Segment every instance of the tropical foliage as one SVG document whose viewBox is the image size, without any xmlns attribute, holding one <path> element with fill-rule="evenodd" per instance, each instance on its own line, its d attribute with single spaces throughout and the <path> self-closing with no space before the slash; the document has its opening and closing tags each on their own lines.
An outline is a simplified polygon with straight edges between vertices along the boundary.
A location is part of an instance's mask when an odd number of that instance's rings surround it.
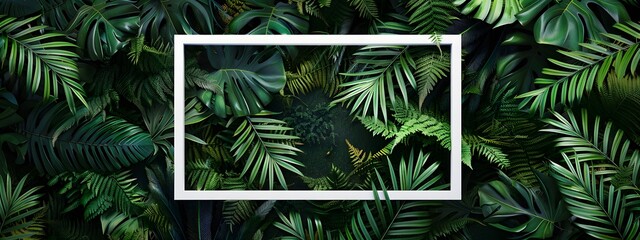
<svg viewBox="0 0 640 240">
<path fill-rule="evenodd" d="M 639 2 L 628 0 L 286 0 L 2 0 L 0 8 L 0 239 L 569 239 L 640 239 L 640 225 L 640 34 Z M 216 46 L 187 46 L 185 53 L 185 113 L 173 113 L 173 36 L 177 34 L 431 34 L 437 42 L 441 34 L 463 35 L 462 159 L 451 159 L 450 110 L 450 48 L 443 46 L 284 46 L 270 47 Z M 382 190 L 373 201 L 176 201 L 173 194 L 174 154 L 186 155 L 186 188 L 196 190 L 340 190 L 361 189 Z M 389 190 L 448 190 L 450 161 L 463 161 L 463 199 L 458 201 L 397 201 L 386 198 Z M 186 152 L 174 153 L 174 114 L 185 114 Z"/>
</svg>

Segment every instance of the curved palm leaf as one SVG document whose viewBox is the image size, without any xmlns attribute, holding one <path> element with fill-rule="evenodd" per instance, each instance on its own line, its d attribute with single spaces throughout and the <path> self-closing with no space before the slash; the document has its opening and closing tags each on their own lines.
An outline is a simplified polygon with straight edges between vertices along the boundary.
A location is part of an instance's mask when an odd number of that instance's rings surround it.
<svg viewBox="0 0 640 240">
<path fill-rule="evenodd" d="M 80 121 L 81 116 L 73 117 L 59 104 L 51 107 L 33 110 L 20 130 L 29 139 L 27 143 L 28 149 L 27 157 L 32 161 L 39 172 L 54 175 L 66 171 L 92 170 L 100 172 L 115 171 L 142 161 L 151 155 L 154 151 L 154 144 L 149 134 L 145 132 L 139 127 L 118 118 L 109 116 L 104 119 L 100 117 Z"/>
<path fill-rule="evenodd" d="M 388 170 L 390 174 L 391 182 L 391 186 L 393 190 L 425 190 L 429 189 L 434 190 L 440 190 L 445 188 L 449 185 L 447 184 L 434 185 L 442 178 L 442 173 L 436 173 L 439 167 L 440 163 L 436 161 L 427 166 L 429 158 L 429 153 L 423 154 L 423 152 L 419 151 L 417 156 L 414 154 L 415 150 L 411 150 L 407 161 L 406 162 L 404 156 L 401 158 L 397 173 L 392 165 L 392 161 L 388 159 Z"/>
<path fill-rule="evenodd" d="M 351 219 L 351 223 L 344 230 L 344 235 L 350 236 L 354 239 L 423 239 L 425 234 L 427 234 L 432 221 L 427 210 L 431 207 L 435 206 L 435 203 L 427 201 L 390 201 L 386 190 L 383 188 L 385 200 L 380 198 L 374 185 L 374 195 L 375 197 L 374 206 L 370 206 L 369 202 L 365 201 L 360 209 Z"/>
<path fill-rule="evenodd" d="M 557 139 L 557 146 L 562 148 L 562 152 L 571 153 L 571 157 L 579 158 L 583 162 L 587 161 L 595 163 L 603 163 L 598 164 L 599 168 L 612 168 L 616 170 L 626 166 L 632 166 L 638 164 L 632 161 L 631 157 L 638 150 L 633 150 L 631 143 L 624 135 L 623 131 L 615 128 L 612 122 L 608 122 L 602 126 L 600 116 L 590 119 L 587 110 L 583 109 L 578 117 L 571 111 L 567 111 L 568 119 L 558 113 L 553 113 L 558 120 L 549 119 L 544 121 L 556 128 L 545 129 L 541 130 L 558 134 L 562 136 Z"/>
<path fill-rule="evenodd" d="M 561 201 L 560 194 L 557 187 L 550 177 L 536 171 L 535 174 L 541 186 L 542 194 L 538 194 L 531 189 L 527 188 L 520 183 L 512 180 L 500 171 L 500 180 L 495 180 L 480 187 L 478 192 L 481 205 L 487 214 L 487 209 L 490 214 L 485 216 L 488 223 L 493 226 L 506 231 L 518 233 L 518 237 L 542 239 L 552 237 L 555 229 L 554 225 L 566 219 L 568 215 L 565 204 Z M 518 216 L 523 216 L 527 220 L 518 225 L 511 226 L 505 221 L 515 219 Z"/>
<path fill-rule="evenodd" d="M 239 16 L 234 17 L 233 21 L 229 23 L 228 27 L 229 33 L 241 33 L 244 28 L 253 20 L 258 20 L 261 22 L 255 27 L 246 33 L 248 34 L 279 34 L 283 35 L 288 34 L 308 33 L 309 24 L 306 16 L 300 14 L 295 7 L 285 3 L 280 2 L 274 5 L 273 6 L 272 0 L 254 0 L 250 3 L 256 4 L 260 8 L 242 12 Z"/>
<path fill-rule="evenodd" d="M 62 86 L 69 107 L 73 112 L 75 108 L 74 96 L 84 104 L 88 105 L 85 99 L 85 93 L 82 86 L 78 82 L 78 67 L 73 58 L 77 58 L 76 54 L 65 49 L 77 47 L 73 44 L 65 41 L 58 41 L 54 39 L 64 36 L 64 34 L 48 31 L 47 26 L 39 25 L 23 28 L 39 18 L 37 16 L 18 21 L 14 18 L 0 15 L 0 67 L 8 67 L 10 75 L 25 77 L 26 88 L 31 92 L 36 93 L 41 89 L 45 101 L 58 96 L 58 85 Z"/>
<path fill-rule="evenodd" d="M 323 231 L 322 222 L 318 219 L 312 218 L 306 218 L 306 228 L 301 215 L 297 212 L 289 212 L 288 217 L 282 213 L 278 211 L 278 215 L 280 219 L 280 222 L 275 222 L 274 226 L 290 235 L 291 236 L 286 236 L 280 237 L 277 239 L 288 240 L 298 240 L 317 239 L 319 240 L 328 239 L 324 236 L 327 235 L 330 239 L 331 233 Z"/>
<path fill-rule="evenodd" d="M 281 55 L 277 52 L 267 51 L 256 52 L 256 48 L 246 47 L 215 47 L 215 51 L 211 50 L 208 52 L 209 60 L 215 70 L 206 77 L 220 87 L 225 91 L 215 95 L 215 106 L 213 107 L 217 115 L 221 117 L 226 117 L 228 103 L 233 116 L 245 116 L 258 113 L 272 100 L 271 94 L 279 91 L 285 86 L 285 71 Z"/>
<path fill-rule="evenodd" d="M 144 0 L 137 3 L 141 11 L 141 23 L 140 32 L 152 39 L 163 41 L 173 42 L 173 36 L 176 34 L 197 34 L 199 32 L 213 34 L 216 21 L 214 14 L 214 9 L 218 8 L 216 1 L 206 0 Z M 203 29 L 196 29 L 195 25 Z"/>
<path fill-rule="evenodd" d="M 81 7 L 73 20 L 68 26 L 67 31 L 70 32 L 79 27 L 77 34 L 77 40 L 78 44 L 92 60 L 106 60 L 126 45 L 130 37 L 134 37 L 138 30 L 140 22 L 139 12 L 133 1 L 127 0 L 116 0 L 112 1 L 100 0 L 94 0 L 91 5 L 85 5 Z"/>
<path fill-rule="evenodd" d="M 591 171 L 592 167 L 582 161 L 581 157 L 575 156 L 572 161 L 565 153 L 561 153 L 568 168 L 568 169 L 556 163 L 552 162 L 551 167 L 554 177 L 558 182 L 562 194 L 570 212 L 580 220 L 577 225 L 585 230 L 590 235 L 596 238 L 603 239 L 636 239 L 640 238 L 640 220 L 638 216 L 630 213 L 624 193 L 612 185 L 607 187 L 603 177 Z"/>
<path fill-rule="evenodd" d="M 376 119 L 381 112 L 385 123 L 387 120 L 387 99 L 391 99 L 391 105 L 396 107 L 396 87 L 400 90 L 404 103 L 408 104 L 407 81 L 413 89 L 417 86 L 413 71 L 416 69 L 416 64 L 408 46 L 368 46 L 362 48 L 353 55 L 357 57 L 354 62 L 355 67 L 351 71 L 341 74 L 352 79 L 339 86 L 347 88 L 337 94 L 335 99 L 332 103 L 348 102 L 352 107 L 352 113 L 358 111 L 363 117 L 368 115 L 370 111 Z"/>
<path fill-rule="evenodd" d="M 542 115 L 547 108 L 555 109 L 557 103 L 566 104 L 574 104 L 580 102 L 583 96 L 589 94 L 595 85 L 601 88 L 610 69 L 615 69 L 615 73 L 620 77 L 624 76 L 629 73 L 634 74 L 640 60 L 640 24 L 629 22 L 613 25 L 627 36 L 606 33 L 602 34 L 608 40 L 595 40 L 591 43 L 582 43 L 581 46 L 588 50 L 582 51 L 558 51 L 577 63 L 571 63 L 553 59 L 548 60 L 559 68 L 543 69 L 543 73 L 550 77 L 536 78 L 535 83 L 543 86 L 540 88 L 518 96 L 520 98 L 525 98 L 521 106 L 531 103 L 530 109 L 532 112 L 537 111 Z"/>
<path fill-rule="evenodd" d="M 274 189 L 275 176 L 283 189 L 287 189 L 287 184 L 282 171 L 284 169 L 298 175 L 303 175 L 297 167 L 305 167 L 302 163 L 290 157 L 301 151 L 293 145 L 292 141 L 300 138 L 288 135 L 293 128 L 286 127 L 286 122 L 274 119 L 264 117 L 265 113 L 255 117 L 245 117 L 237 128 L 234 134 L 237 139 L 231 148 L 237 163 L 244 160 L 244 167 L 241 175 L 245 175 L 249 172 L 249 184 L 257 181 L 260 187 L 268 184 L 269 189 Z"/>
<path fill-rule="evenodd" d="M 595 168 L 594 173 L 607 182 L 625 191 L 625 198 L 628 202 L 629 206 L 637 206 L 640 202 L 640 163 L 638 159 L 640 158 L 640 151 L 634 149 L 630 142 L 624 135 L 623 131 L 615 128 L 612 122 L 607 122 L 603 127 L 601 124 L 601 119 L 598 115 L 594 119 L 590 119 L 587 111 L 583 109 L 579 119 L 570 111 L 568 113 L 568 119 L 557 113 L 554 114 L 558 120 L 547 120 L 545 121 L 556 128 L 550 129 L 542 130 L 559 134 L 563 136 L 557 139 L 558 143 L 557 146 L 562 147 L 562 152 L 568 154 L 568 158 L 583 163 L 588 164 L 586 166 Z"/>
<path fill-rule="evenodd" d="M 453 2 L 458 7 L 464 5 L 461 11 L 462 14 L 469 15 L 474 12 L 473 17 L 484 21 L 495 26 L 495 28 L 512 23 L 516 21 L 516 14 L 523 9 L 520 3 L 521 0 L 493 0 L 489 1 L 483 0 L 457 0 Z"/>
<path fill-rule="evenodd" d="M 24 177 L 14 186 L 9 175 L 4 176 L 0 176 L 0 238 L 8 240 L 13 240 L 29 238 L 39 233 L 28 230 L 38 223 L 33 219 L 35 214 L 41 211 L 43 208 L 39 199 L 42 195 L 36 193 L 40 187 L 36 187 L 23 191 L 28 176 Z"/>
</svg>

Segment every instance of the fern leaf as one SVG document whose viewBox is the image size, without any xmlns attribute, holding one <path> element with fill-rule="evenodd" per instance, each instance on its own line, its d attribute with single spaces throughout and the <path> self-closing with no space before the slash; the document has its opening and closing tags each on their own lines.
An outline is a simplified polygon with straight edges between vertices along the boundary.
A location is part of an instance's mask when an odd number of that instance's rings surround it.
<svg viewBox="0 0 640 240">
<path fill-rule="evenodd" d="M 419 133 L 424 136 L 436 138 L 439 144 L 444 148 L 450 150 L 451 148 L 450 124 L 442 120 L 436 114 L 430 113 L 422 113 L 412 105 L 406 105 L 408 106 L 397 107 L 393 109 L 395 118 L 401 125 L 396 134 L 394 140 L 390 145 L 391 149 L 408 137 L 416 133 Z"/>
<path fill-rule="evenodd" d="M 443 0 L 411 0 L 406 3 L 407 11 L 409 18 L 409 23 L 414 26 L 413 32 L 420 34 L 431 34 L 442 33 L 452 24 L 453 14 L 457 12 L 457 10 L 451 1 Z"/>
<path fill-rule="evenodd" d="M 359 13 L 359 16 L 363 18 L 372 19 L 377 19 L 378 17 L 378 8 L 374 0 L 348 0 L 350 5 L 356 8 L 356 9 Z"/>
<path fill-rule="evenodd" d="M 487 140 L 476 136 L 466 135 L 462 137 L 464 137 L 466 142 L 470 145 L 471 149 L 471 153 L 474 155 L 481 155 L 487 158 L 491 163 L 495 163 L 501 168 L 508 168 L 510 165 L 510 161 L 506 154 L 498 147 L 487 144 Z"/>
<path fill-rule="evenodd" d="M 140 209 L 140 205 L 143 201 L 144 192 L 136 185 L 136 179 L 132 177 L 130 171 L 124 171 L 106 175 L 89 171 L 79 173 L 64 173 L 57 176 L 50 181 L 48 185 L 54 185 L 59 182 L 65 184 L 59 193 L 65 195 L 71 203 L 76 203 L 68 206 L 65 211 L 71 211 L 80 204 L 84 208 L 84 214 L 85 220 L 89 220 L 101 215 L 111 209 L 130 215 Z"/>
<path fill-rule="evenodd" d="M 352 174 L 364 175 L 368 175 L 372 173 L 372 170 L 380 166 L 382 162 L 381 163 L 381 158 L 388 155 L 390 152 L 384 148 L 375 153 L 371 152 L 367 152 L 354 146 L 346 139 L 345 139 L 348 149 L 350 159 L 354 169 Z"/>
<path fill-rule="evenodd" d="M 419 99 L 418 103 L 419 103 L 418 107 L 421 109 L 424 101 L 435 85 L 438 81 L 446 76 L 449 71 L 450 63 L 450 59 L 449 54 L 443 54 L 439 55 L 435 54 L 431 54 L 424 57 L 419 58 L 416 62 L 416 72 L 415 74 Z"/>
<path fill-rule="evenodd" d="M 242 223 L 246 221 L 253 216 L 257 208 L 257 205 L 255 201 L 239 200 L 233 201 L 235 200 L 229 200 L 224 202 L 222 209 L 223 214 L 224 222 L 231 227 Z"/>
<path fill-rule="evenodd" d="M 217 169 L 214 169 L 212 165 L 212 160 L 195 160 L 187 162 L 185 169 L 187 176 L 187 180 L 191 187 L 196 190 L 212 190 L 219 189 L 223 180 L 222 174 L 218 173 Z"/>
<path fill-rule="evenodd" d="M 383 137 L 388 139 L 393 137 L 398 131 L 396 125 L 390 122 L 386 123 L 386 124 L 382 121 L 376 118 L 370 117 L 357 117 L 367 130 L 368 130 L 375 136 L 379 135 Z"/>
<path fill-rule="evenodd" d="M 294 71 L 287 71 L 286 80 L 286 87 L 292 94 L 297 96 L 305 94 L 316 88 L 323 87 L 330 81 L 334 81 L 331 78 L 333 66 L 332 62 L 325 56 L 321 50 L 320 53 L 309 53 L 312 55 L 307 59 L 301 60 L 300 62 Z"/>
</svg>

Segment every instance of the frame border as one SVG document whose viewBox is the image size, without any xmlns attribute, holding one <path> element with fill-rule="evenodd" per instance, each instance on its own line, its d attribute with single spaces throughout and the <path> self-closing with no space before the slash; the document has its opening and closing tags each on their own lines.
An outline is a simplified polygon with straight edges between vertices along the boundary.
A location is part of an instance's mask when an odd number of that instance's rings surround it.
<svg viewBox="0 0 640 240">
<path fill-rule="evenodd" d="M 174 167 L 174 200 L 375 200 L 374 190 L 329 190 L 325 191 L 301 190 L 186 190 L 185 183 L 185 152 L 184 98 L 185 94 L 184 83 L 184 45 L 249 45 L 270 46 L 274 45 L 313 46 L 347 45 L 351 46 L 372 45 L 451 45 L 450 94 L 451 110 L 450 114 L 451 136 L 450 186 L 449 190 L 403 191 L 387 191 L 390 200 L 462 200 L 461 131 L 461 100 L 462 96 L 461 87 L 461 64 L 462 60 L 461 35 L 440 35 L 442 40 L 438 43 L 432 42 L 432 35 L 174 35 Z M 383 191 L 376 191 L 380 200 L 385 198 Z"/>
</svg>

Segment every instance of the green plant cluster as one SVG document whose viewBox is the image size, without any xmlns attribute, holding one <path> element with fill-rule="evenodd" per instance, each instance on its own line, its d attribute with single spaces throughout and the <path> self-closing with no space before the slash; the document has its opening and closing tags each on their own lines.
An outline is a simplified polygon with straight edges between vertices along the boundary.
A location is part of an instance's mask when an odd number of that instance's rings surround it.
<svg viewBox="0 0 640 240">
<path fill-rule="evenodd" d="M 633 0 L 111 0 L 1 0 L 0 5 L 0 239 L 460 239 L 640 239 L 640 14 L 640 4 Z M 185 53 L 185 113 L 174 113 L 174 36 L 180 34 L 430 34 L 436 43 L 444 33 L 462 35 L 462 123 L 450 122 L 450 49 L 446 46 L 269 46 L 187 46 Z M 185 140 L 185 187 L 195 190 L 281 190 L 302 186 L 310 189 L 441 190 L 449 188 L 449 161 L 463 162 L 462 201 L 396 201 L 377 195 L 374 201 L 174 201 L 174 170 L 176 154 L 174 144 L 174 114 L 185 114 Z M 304 176 L 305 160 L 298 144 L 332 141 L 331 128 L 343 124 L 361 124 L 370 132 L 363 136 L 346 136 L 349 140 L 382 138 L 382 149 L 347 143 L 352 169 L 333 167 L 326 176 Z M 318 89 L 331 98 L 330 106 L 348 108 L 350 117 L 332 120 L 325 106 L 295 107 L 288 117 L 278 114 L 274 98 L 302 98 Z M 452 124 L 462 125 L 461 159 L 450 159 Z"/>
<path fill-rule="evenodd" d="M 286 111 L 283 119 L 288 125 L 293 127 L 295 136 L 301 136 L 302 141 L 307 144 L 316 144 L 327 141 L 334 142 L 335 144 L 335 138 L 336 134 L 334 128 L 334 119 L 329 107 L 323 104 L 319 104 L 312 106 L 308 106 L 298 105 Z"/>
</svg>

